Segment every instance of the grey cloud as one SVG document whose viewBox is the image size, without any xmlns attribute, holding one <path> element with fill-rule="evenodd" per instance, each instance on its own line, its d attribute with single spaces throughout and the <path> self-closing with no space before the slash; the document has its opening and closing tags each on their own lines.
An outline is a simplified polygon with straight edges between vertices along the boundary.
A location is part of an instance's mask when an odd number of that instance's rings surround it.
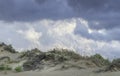
<svg viewBox="0 0 120 76">
<path fill-rule="evenodd" d="M 69 5 L 75 9 L 75 10 L 79 11 L 84 10 L 88 11 L 92 10 L 90 11 L 94 10 L 98 10 L 103 9 L 103 8 L 105 5 L 107 1 L 108 0 L 88 0 L 90 1 L 86 0 L 68 0 Z"/>
<path fill-rule="evenodd" d="M 111 12 L 109 13 L 114 12 L 119 12 L 119 10 L 120 6 L 119 8 L 120 4 L 119 6 L 120 1 L 118 0 L 113 1 L 115 0 L 68 0 L 68 2 L 69 6 L 70 6 L 76 11 L 86 13 L 92 13 L 93 16 L 93 13 L 99 13 L 97 14 L 101 13 L 105 13 L 106 11 L 106 13 Z"/>
<path fill-rule="evenodd" d="M 74 11 L 76 11 L 77 17 L 82 17 L 86 19 L 87 20 L 92 23 L 92 21 L 96 21 L 96 19 L 99 23 L 100 21 L 100 25 L 96 26 L 95 24 L 90 24 L 90 27 L 94 29 L 101 29 L 106 28 L 104 29 L 118 28 L 120 25 L 119 21 L 120 17 L 120 9 L 119 11 L 120 7 L 120 1 L 118 0 L 68 0 L 68 3 L 71 8 L 73 8 Z"/>
<path fill-rule="evenodd" d="M 41 19 L 60 19 L 72 17 L 72 15 L 73 11 L 72 11 L 67 4 L 66 0 L 62 1 L 58 0 L 54 0 L 50 1 L 51 0 L 16 0 L 18 1 L 14 0 L 10 0 L 12 1 L 6 0 L 0 0 L 0 20 L 11 21 L 33 21 Z"/>
<path fill-rule="evenodd" d="M 76 28 L 75 33 L 76 34 L 82 35 L 84 37 L 89 38 L 87 39 L 100 40 L 108 41 L 115 40 L 120 40 L 119 34 L 120 34 L 119 32 L 120 28 L 120 20 L 119 22 L 120 18 L 120 9 L 119 11 L 120 7 L 120 0 L 68 0 L 68 5 L 74 10 L 76 15 L 77 15 L 78 18 L 81 17 L 88 21 L 88 23 L 89 29 L 94 30 L 95 30 L 94 32 L 90 33 L 89 34 L 88 28 L 78 25 Z M 105 33 L 107 34 L 102 34 L 98 32 L 100 30 L 106 30 Z"/>
<path fill-rule="evenodd" d="M 102 23 L 93 22 L 94 27 L 90 27 L 91 22 L 90 21 L 82 20 L 83 21 L 79 20 L 81 21 L 78 20 L 76 24 L 76 27 L 74 31 L 74 34 L 82 36 L 86 38 L 98 41 L 100 40 L 101 41 L 110 41 L 115 40 L 120 41 L 120 35 L 119 37 L 120 31 L 119 25 L 118 27 L 117 24 L 118 26 L 117 22 L 115 27 L 109 24 L 115 24 L 113 23 L 112 22 L 108 24 L 104 24 L 104 26 L 100 26 L 101 24 Z"/>
<path fill-rule="evenodd" d="M 107 19 L 102 19 L 104 20 L 91 21 L 89 23 L 89 27 L 92 29 L 97 29 L 95 30 L 103 29 L 107 29 L 107 30 L 115 28 L 120 28 L 120 22 L 119 21 L 120 19 L 111 20 Z"/>
<path fill-rule="evenodd" d="M 106 29 L 108 30 L 104 29 L 98 30 L 94 30 L 86 27 L 83 25 L 77 25 L 75 30 L 74 33 L 78 35 L 80 35 L 84 37 L 90 39 L 98 41 L 96 40 L 100 41 L 98 40 L 103 41 L 110 41 L 115 40 L 120 41 L 120 35 L 119 37 L 120 33 L 120 28 Z M 89 29 L 92 31 L 90 34 Z M 112 26 L 110 27 L 112 28 Z M 101 31 L 103 32 L 100 32 Z"/>
<path fill-rule="evenodd" d="M 43 4 L 48 0 L 34 0 L 37 2 L 35 3 Z"/>
</svg>

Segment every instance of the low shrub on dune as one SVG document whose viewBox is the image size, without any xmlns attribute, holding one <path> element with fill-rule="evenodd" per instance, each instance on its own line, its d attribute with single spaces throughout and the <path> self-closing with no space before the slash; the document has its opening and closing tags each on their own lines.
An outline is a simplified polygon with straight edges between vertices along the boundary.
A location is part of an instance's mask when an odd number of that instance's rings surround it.
<svg viewBox="0 0 120 76">
<path fill-rule="evenodd" d="M 22 72 L 23 70 L 21 66 L 17 66 L 15 69 L 16 72 Z"/>
<path fill-rule="evenodd" d="M 120 71 L 120 58 L 118 59 L 114 59 L 111 64 L 109 64 L 107 68 L 106 67 L 105 71 Z"/>
<path fill-rule="evenodd" d="M 105 66 L 110 64 L 110 61 L 109 60 L 104 58 L 99 54 L 96 54 L 92 56 L 91 55 L 90 60 L 92 60 L 93 64 L 94 62 L 98 67 Z"/>
</svg>

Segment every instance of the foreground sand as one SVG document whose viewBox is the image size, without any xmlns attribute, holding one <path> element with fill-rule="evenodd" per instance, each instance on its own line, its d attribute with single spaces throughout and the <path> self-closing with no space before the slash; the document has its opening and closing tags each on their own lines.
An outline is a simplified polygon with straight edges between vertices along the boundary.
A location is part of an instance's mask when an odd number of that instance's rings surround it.
<svg viewBox="0 0 120 76">
<path fill-rule="evenodd" d="M 99 73 L 95 73 L 94 70 L 96 69 L 83 69 L 79 70 L 75 69 L 71 69 L 67 70 L 58 70 L 54 71 L 50 70 L 36 71 L 32 71 L 17 73 L 9 73 L 6 75 L 4 75 L 3 71 L 2 73 L 1 71 L 0 76 L 120 76 L 120 72 L 113 72 Z"/>
</svg>

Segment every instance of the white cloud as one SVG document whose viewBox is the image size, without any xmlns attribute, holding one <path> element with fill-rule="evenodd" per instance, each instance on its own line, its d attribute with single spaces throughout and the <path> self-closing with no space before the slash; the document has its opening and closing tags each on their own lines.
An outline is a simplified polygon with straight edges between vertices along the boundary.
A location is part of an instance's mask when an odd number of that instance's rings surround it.
<svg viewBox="0 0 120 76">
<path fill-rule="evenodd" d="M 36 32 L 34 28 L 30 27 L 29 29 L 25 31 L 21 30 L 17 31 L 19 34 L 23 35 L 24 38 L 30 41 L 33 45 L 38 46 L 39 46 L 39 42 L 40 38 L 42 35 L 42 33 L 40 32 Z"/>
<path fill-rule="evenodd" d="M 102 30 L 98 30 L 98 34 L 99 33 L 103 35 L 106 35 L 106 30 L 104 29 L 100 29 Z"/>
<path fill-rule="evenodd" d="M 49 34 L 55 34 L 60 36 L 68 34 L 74 33 L 74 31 L 76 27 L 76 20 L 74 19 L 70 20 L 65 20 L 61 21 L 63 20 L 59 21 L 53 22 L 53 26 L 49 26 L 51 27 L 48 31 Z M 48 21 L 49 23 L 49 20 Z"/>
</svg>

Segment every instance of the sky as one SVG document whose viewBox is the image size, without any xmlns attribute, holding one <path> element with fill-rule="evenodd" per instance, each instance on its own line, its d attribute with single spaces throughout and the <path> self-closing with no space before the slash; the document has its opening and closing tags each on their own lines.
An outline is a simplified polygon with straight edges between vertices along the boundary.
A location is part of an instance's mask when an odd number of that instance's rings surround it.
<svg viewBox="0 0 120 76">
<path fill-rule="evenodd" d="M 42 51 L 46 51 L 53 48 L 65 48 L 73 50 L 83 55 L 91 55 L 97 53 L 101 53 L 104 57 L 109 58 L 114 58 L 119 57 L 120 51 L 120 21 L 120 4 L 120 0 L 0 0 L 0 42 L 4 42 L 8 44 L 12 44 L 14 48 L 18 50 L 19 51 L 34 48 L 38 48 L 42 50 Z"/>
</svg>

